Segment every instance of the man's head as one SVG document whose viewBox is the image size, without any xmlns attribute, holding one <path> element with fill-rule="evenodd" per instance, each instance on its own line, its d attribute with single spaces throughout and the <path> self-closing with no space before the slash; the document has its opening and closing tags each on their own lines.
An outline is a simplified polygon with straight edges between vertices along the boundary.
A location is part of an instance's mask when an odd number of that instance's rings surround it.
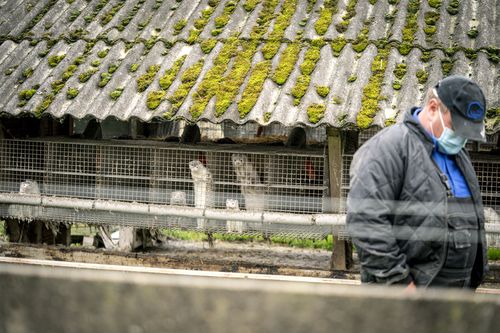
<svg viewBox="0 0 500 333">
<path fill-rule="evenodd" d="M 486 141 L 484 121 L 486 106 L 486 101 L 483 93 L 481 89 L 477 84 L 466 78 L 461 76 L 450 76 L 438 82 L 427 97 L 424 109 L 428 115 L 429 123 L 429 130 L 434 131 L 434 135 L 439 138 L 445 129 L 440 126 L 433 127 L 434 122 L 443 124 L 438 117 L 442 117 L 444 121 L 444 126 L 454 131 L 459 136 L 465 139 L 481 141 Z M 436 112 L 441 110 L 442 114 Z"/>
</svg>

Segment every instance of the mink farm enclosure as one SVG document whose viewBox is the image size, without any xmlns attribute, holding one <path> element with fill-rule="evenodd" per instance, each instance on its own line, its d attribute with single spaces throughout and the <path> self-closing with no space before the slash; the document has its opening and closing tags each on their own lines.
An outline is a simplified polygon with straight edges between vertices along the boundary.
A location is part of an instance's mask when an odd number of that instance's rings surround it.
<svg viewBox="0 0 500 333">
<path fill-rule="evenodd" d="M 53 202 L 67 199 L 66 209 L 59 204 L 57 208 L 22 201 L 15 204 L 1 203 L 0 216 L 27 219 L 40 219 L 70 223 L 86 223 L 148 227 L 165 227 L 225 232 L 278 234 L 318 238 L 331 233 L 331 226 L 320 225 L 274 224 L 198 219 L 141 213 L 144 205 L 225 209 L 229 212 L 245 211 L 259 213 L 268 212 L 309 215 L 328 211 L 327 162 L 323 148 L 302 150 L 268 146 L 234 145 L 184 145 L 143 141 L 127 142 L 113 142 L 73 140 L 0 140 L 0 192 L 19 198 L 43 197 Z M 110 208 L 99 211 L 79 207 L 78 203 L 94 205 L 108 204 Z M 125 203 L 131 208 L 137 205 L 137 211 L 109 213 Z M 200 166 L 198 172 L 190 169 L 193 165 L 196 160 Z"/>
<path fill-rule="evenodd" d="M 27 220 L 40 220 L 70 223 L 84 223 L 141 227 L 167 227 L 202 231 L 291 236 L 302 238 L 321 238 L 329 234 L 343 235 L 341 223 L 321 223 L 319 216 L 327 216 L 336 209 L 340 217 L 345 211 L 345 200 L 349 187 L 348 172 L 352 154 L 343 153 L 340 168 L 340 204 L 335 207 L 336 199 L 332 200 L 330 193 L 327 151 L 324 147 L 300 149 L 275 146 L 233 144 L 229 145 L 205 144 L 192 145 L 150 141 L 114 140 L 97 141 L 54 138 L 41 139 L 5 139 L 0 141 L 0 217 Z M 491 212 L 489 222 L 498 222 L 496 213 L 500 208 L 499 178 L 500 174 L 500 161 L 496 156 L 476 153 L 472 157 L 487 210 Z M 192 207 L 201 210 L 210 209 L 221 212 L 219 217 L 185 213 Z M 263 212 L 271 214 L 273 220 L 266 223 Z M 244 222 L 236 218 L 244 211 Z M 226 218 L 233 213 L 234 220 Z M 162 211 L 166 207 L 171 210 Z"/>
</svg>

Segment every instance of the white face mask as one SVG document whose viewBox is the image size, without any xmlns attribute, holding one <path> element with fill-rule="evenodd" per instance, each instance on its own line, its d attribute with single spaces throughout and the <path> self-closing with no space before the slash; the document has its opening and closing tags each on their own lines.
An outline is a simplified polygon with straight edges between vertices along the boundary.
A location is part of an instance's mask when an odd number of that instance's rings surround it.
<svg viewBox="0 0 500 333">
<path fill-rule="evenodd" d="M 433 138 L 436 140 L 438 146 L 438 150 L 442 153 L 449 155 L 454 155 L 459 153 L 461 149 L 466 145 L 467 139 L 462 137 L 458 135 L 451 129 L 446 127 L 443 120 L 440 107 L 439 107 L 438 111 L 441 124 L 443 128 L 443 132 L 439 138 L 436 138 L 433 131 L 432 120 L 430 121 L 431 125 L 431 130 Z"/>
</svg>

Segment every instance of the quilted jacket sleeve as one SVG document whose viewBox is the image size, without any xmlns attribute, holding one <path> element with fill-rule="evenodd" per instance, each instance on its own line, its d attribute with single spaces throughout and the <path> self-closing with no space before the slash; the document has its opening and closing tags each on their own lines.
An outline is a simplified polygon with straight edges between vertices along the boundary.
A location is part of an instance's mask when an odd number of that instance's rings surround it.
<svg viewBox="0 0 500 333">
<path fill-rule="evenodd" d="M 361 264 L 362 282 L 371 282 L 391 284 L 402 283 L 406 284 L 412 281 L 405 255 L 401 252 L 396 240 L 392 231 L 392 215 L 396 205 L 404 178 L 405 166 L 405 155 L 401 143 L 401 137 L 397 138 L 397 133 L 384 131 L 363 145 L 354 156 L 350 171 L 351 185 L 347 203 L 348 210 L 347 219 L 347 225 L 348 231 L 356 247 Z"/>
</svg>

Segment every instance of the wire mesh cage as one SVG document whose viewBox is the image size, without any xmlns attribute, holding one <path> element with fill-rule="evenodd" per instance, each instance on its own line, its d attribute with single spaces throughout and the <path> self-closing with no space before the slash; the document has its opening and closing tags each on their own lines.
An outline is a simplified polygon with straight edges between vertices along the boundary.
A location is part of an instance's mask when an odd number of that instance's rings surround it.
<svg viewBox="0 0 500 333">
<path fill-rule="evenodd" d="M 234 211 L 242 210 L 310 214 L 323 212 L 327 198 L 327 181 L 325 177 L 325 155 L 322 149 L 302 151 L 283 148 L 240 145 L 223 146 L 219 145 L 187 145 L 147 142 L 113 142 L 63 141 L 53 140 L 0 140 L 0 192 L 11 193 L 37 194 L 73 198 L 205 208 L 219 208 Z M 201 221 L 194 219 L 157 217 L 152 221 L 129 214 L 88 213 L 46 209 L 41 212 L 37 211 L 38 218 L 70 222 L 117 224 L 141 226 L 164 226 L 200 229 L 200 222 L 204 230 L 246 233 L 259 232 L 310 237 L 314 235 L 323 236 L 332 231 L 323 226 L 259 225 L 244 228 L 236 221 Z"/>
</svg>

